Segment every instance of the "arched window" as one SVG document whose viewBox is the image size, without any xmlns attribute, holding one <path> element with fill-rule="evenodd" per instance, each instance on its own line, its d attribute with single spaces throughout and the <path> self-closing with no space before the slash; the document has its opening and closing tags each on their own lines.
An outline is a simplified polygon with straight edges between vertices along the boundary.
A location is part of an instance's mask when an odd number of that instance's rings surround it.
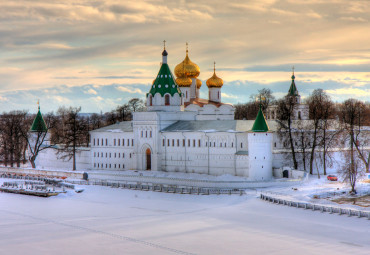
<svg viewBox="0 0 370 255">
<path fill-rule="evenodd" d="M 149 105 L 152 106 L 152 95 L 149 95 Z"/>
<path fill-rule="evenodd" d="M 170 105 L 170 95 L 166 94 L 165 97 L 165 103 L 166 107 L 168 105 Z"/>
</svg>

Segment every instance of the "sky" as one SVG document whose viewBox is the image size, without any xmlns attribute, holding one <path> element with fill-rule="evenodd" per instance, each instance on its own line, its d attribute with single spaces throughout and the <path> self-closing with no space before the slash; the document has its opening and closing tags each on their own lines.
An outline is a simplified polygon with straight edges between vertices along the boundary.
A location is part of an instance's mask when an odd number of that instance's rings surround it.
<svg viewBox="0 0 370 255">
<path fill-rule="evenodd" d="M 159 70 L 164 39 L 168 53 L 168 62 L 172 70 L 185 58 L 186 42 L 189 42 L 189 58 L 200 67 L 201 72 L 199 77 L 203 82 L 200 96 L 207 99 L 208 89 L 204 82 L 213 75 L 213 61 L 216 61 L 216 74 L 224 80 L 222 95 L 223 102 L 234 104 L 248 102 L 251 94 L 256 94 L 260 88 L 270 88 L 278 99 L 286 94 L 291 83 L 292 66 L 295 67 L 296 84 L 303 100 L 315 89 L 322 88 L 336 101 L 340 102 L 352 97 L 369 102 L 370 95 L 370 0 L 340 0 L 246 0 L 242 1 L 200 0 L 195 1 L 173 0 L 169 1 L 153 0 L 142 1 L 98 0 L 21 0 L 15 1 L 1 0 L 0 7 L 0 111 L 23 110 L 36 113 L 38 98 L 43 112 L 56 111 L 59 106 L 82 106 L 82 112 L 104 112 L 109 111 L 135 97 L 144 99 L 154 78 Z"/>
</svg>

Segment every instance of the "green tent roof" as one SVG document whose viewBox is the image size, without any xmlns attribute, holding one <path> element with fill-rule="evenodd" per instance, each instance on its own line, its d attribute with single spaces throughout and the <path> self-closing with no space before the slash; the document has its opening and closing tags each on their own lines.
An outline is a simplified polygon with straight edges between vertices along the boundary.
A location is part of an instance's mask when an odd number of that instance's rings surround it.
<svg viewBox="0 0 370 255">
<path fill-rule="evenodd" d="M 38 112 L 34 120 L 30 130 L 33 132 L 47 132 L 47 130 L 48 130 L 45 122 L 42 116 L 39 108 Z"/>
<path fill-rule="evenodd" d="M 298 91 L 295 84 L 295 78 L 294 73 L 291 78 L 292 80 L 292 82 L 288 92 L 288 95 L 292 96 L 296 96 L 298 95 Z"/>
<path fill-rule="evenodd" d="M 177 93 L 177 94 L 181 94 L 181 92 L 178 86 L 175 81 L 174 77 L 167 63 L 163 63 L 155 80 L 153 84 L 149 93 L 153 96 L 157 93 L 160 93 L 162 97 L 167 93 L 168 93 L 172 96 Z"/>
<path fill-rule="evenodd" d="M 268 132 L 269 130 L 266 120 L 263 114 L 260 105 L 260 108 L 254 123 L 252 129 L 253 132 Z"/>
</svg>

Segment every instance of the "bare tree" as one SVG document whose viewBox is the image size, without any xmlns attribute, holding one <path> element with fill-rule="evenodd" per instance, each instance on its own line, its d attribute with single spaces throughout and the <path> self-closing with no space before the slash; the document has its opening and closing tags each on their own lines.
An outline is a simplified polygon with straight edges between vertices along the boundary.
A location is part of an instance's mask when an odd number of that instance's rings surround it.
<svg viewBox="0 0 370 255">
<path fill-rule="evenodd" d="M 355 189 L 357 181 L 362 174 L 363 176 L 364 170 L 363 172 L 363 167 L 361 166 L 363 162 L 359 159 L 358 155 L 353 155 L 357 153 L 355 152 L 351 151 L 345 151 L 343 152 L 344 162 L 340 171 L 344 181 L 350 184 L 351 188 L 351 193 L 357 194 L 356 193 L 356 189 Z"/>
<path fill-rule="evenodd" d="M 76 153 L 79 147 L 84 144 L 84 140 L 86 129 L 87 123 L 78 115 L 81 110 L 81 107 L 77 108 L 71 107 L 67 108 L 63 107 L 60 107 L 57 112 L 58 114 L 62 116 L 62 124 L 63 130 L 62 130 L 60 138 L 63 143 L 58 150 L 58 154 L 60 154 L 60 158 L 69 160 L 73 159 L 73 170 L 76 170 Z"/>
<path fill-rule="evenodd" d="M 296 157 L 296 152 L 293 132 L 294 134 L 293 126 L 294 114 L 294 110 L 296 103 L 295 97 L 287 96 L 285 98 L 278 101 L 277 104 L 278 105 L 277 109 L 278 115 L 277 113 L 278 131 L 279 135 L 283 143 L 284 147 L 287 147 L 291 149 L 294 168 L 297 169 L 298 167 L 298 163 Z"/>
<path fill-rule="evenodd" d="M 12 111 L 8 113 L 2 113 L 0 121 L 0 133 L 1 137 L 0 144 L 1 148 L 0 153 L 2 157 L 5 167 L 9 164 L 12 168 L 16 164 L 19 168 L 22 161 L 24 164 L 26 161 L 26 157 L 27 141 L 23 135 L 29 127 L 29 122 L 26 111 Z"/>
<path fill-rule="evenodd" d="M 36 168 L 36 164 L 35 162 L 40 152 L 53 146 L 49 143 L 45 143 L 48 134 L 48 130 L 54 127 L 52 125 L 54 122 L 55 117 L 52 112 L 45 115 L 46 123 L 43 118 L 42 120 L 38 119 L 43 117 L 40 115 L 35 117 L 34 121 L 31 128 L 28 132 L 22 134 L 27 141 L 29 154 L 28 158 L 31 164 L 32 168 Z"/>
<path fill-rule="evenodd" d="M 138 98 L 131 98 L 133 99 L 129 100 L 128 104 L 132 112 L 141 111 L 143 111 L 145 109 L 145 105 L 144 101 Z"/>
<path fill-rule="evenodd" d="M 343 129 L 349 139 L 350 155 L 350 162 L 352 162 L 352 172 L 354 167 L 355 161 L 355 156 L 354 150 L 356 150 L 359 158 L 363 161 L 367 173 L 369 170 L 370 152 L 363 149 L 369 142 L 368 136 L 368 132 L 363 127 L 366 123 L 368 116 L 365 114 L 369 112 L 368 111 L 367 106 L 362 102 L 355 99 L 348 99 L 341 105 L 340 110 L 340 116 Z"/>
<path fill-rule="evenodd" d="M 261 102 L 262 110 L 264 112 L 265 112 L 269 105 L 276 102 L 275 98 L 272 94 L 272 93 L 271 89 L 267 88 L 263 88 L 263 89 L 258 90 L 258 94 L 254 94 L 250 96 L 250 102 L 257 102 L 255 101 L 259 102 L 260 101 L 260 99 L 262 99 Z M 259 103 L 258 103 L 258 105 L 259 107 Z"/>
</svg>

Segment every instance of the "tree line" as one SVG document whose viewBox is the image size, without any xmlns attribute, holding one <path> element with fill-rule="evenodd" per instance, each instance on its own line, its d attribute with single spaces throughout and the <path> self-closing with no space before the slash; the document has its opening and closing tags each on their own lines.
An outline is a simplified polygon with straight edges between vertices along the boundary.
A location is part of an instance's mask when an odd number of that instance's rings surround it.
<svg viewBox="0 0 370 255">
<path fill-rule="evenodd" d="M 30 128 L 35 118 L 36 114 L 30 114 L 26 111 L 17 111 L 3 112 L 0 116 L 0 161 L 4 166 L 19 167 L 29 161 L 34 169 L 36 166 L 35 162 L 39 153 L 44 150 L 52 147 L 57 149 L 58 157 L 64 159 L 73 160 L 73 170 L 76 170 L 76 153 L 79 147 L 88 147 L 90 142 L 89 131 L 119 122 L 124 121 L 128 121 L 132 119 L 132 112 L 138 111 L 142 111 L 146 108 L 143 100 L 137 98 L 133 98 L 126 103 L 117 107 L 109 112 L 104 113 L 81 114 L 81 107 L 59 107 L 57 111 L 43 114 L 43 118 L 45 122 L 47 131 L 43 130 L 39 130 L 35 132 L 31 132 Z M 49 134 L 50 138 L 49 144 L 44 142 Z"/>
</svg>

